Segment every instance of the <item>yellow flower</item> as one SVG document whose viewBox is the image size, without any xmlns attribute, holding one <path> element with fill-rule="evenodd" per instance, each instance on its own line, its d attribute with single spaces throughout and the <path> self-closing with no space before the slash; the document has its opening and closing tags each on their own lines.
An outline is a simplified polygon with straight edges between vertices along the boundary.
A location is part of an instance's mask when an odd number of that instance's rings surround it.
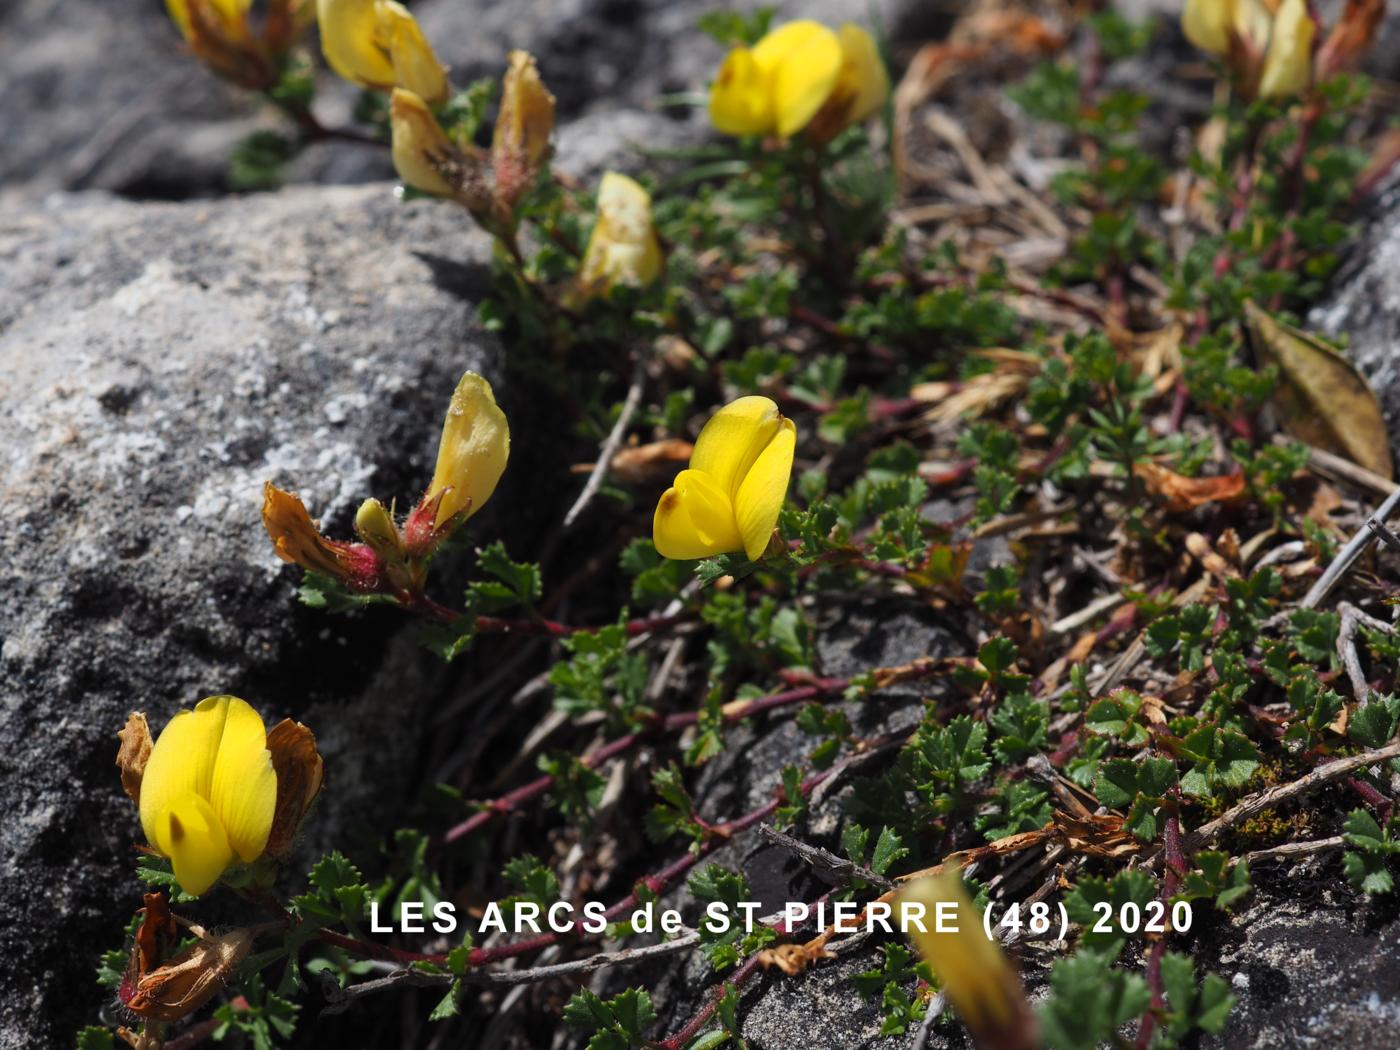
<svg viewBox="0 0 1400 1050">
<path fill-rule="evenodd" d="M 762 396 L 745 396 L 725 406 L 708 421 L 696 441 L 688 469 L 682 471 L 659 501 L 654 518 L 654 544 L 664 558 L 690 560 L 743 550 L 751 560 L 757 560 L 767 547 L 786 496 L 795 452 L 796 434 L 794 423 L 780 414 L 774 401 Z"/>
<path fill-rule="evenodd" d="M 422 192 L 445 197 L 456 197 L 456 188 L 439 170 L 440 164 L 456 156 L 457 152 L 425 102 L 416 94 L 404 88 L 395 88 L 391 94 L 390 116 L 392 143 L 392 159 L 397 172 L 407 185 Z"/>
<path fill-rule="evenodd" d="M 201 701 L 192 711 L 180 711 L 167 725 L 153 746 L 140 781 L 139 808 L 143 830 L 150 845 L 171 860 L 176 880 L 186 892 L 197 896 L 207 891 L 236 859 L 249 864 L 263 855 L 273 824 L 277 798 L 277 781 L 263 720 L 249 704 L 233 696 L 214 696 Z"/>
<path fill-rule="evenodd" d="M 1038 1046 L 1031 1028 L 1030 1014 L 1018 976 L 1000 947 L 985 936 L 981 915 L 968 895 L 958 871 L 948 871 L 910 883 L 899 893 L 900 905 L 917 904 L 923 907 L 922 931 L 911 921 L 907 932 L 924 959 L 932 966 L 948 999 L 980 1045 L 1015 1046 Z M 949 906 L 957 919 L 948 920 Z M 939 921 L 941 903 L 945 919 Z"/>
<path fill-rule="evenodd" d="M 510 208 L 528 188 L 549 155 L 550 139 L 555 124 L 555 99 L 542 82 L 534 58 L 525 51 L 515 50 L 509 54 L 509 68 L 503 79 L 500 112 L 495 126 L 491 154 L 497 196 Z"/>
<path fill-rule="evenodd" d="M 720 69 L 710 91 L 709 114 L 715 129 L 728 134 L 791 136 L 811 125 L 814 140 L 825 141 L 843 128 L 866 118 L 884 104 L 889 92 L 889 79 L 872 38 L 863 28 L 847 23 L 836 32 L 812 20 L 798 20 L 775 28 L 751 48 L 732 49 Z"/>
<path fill-rule="evenodd" d="M 251 0 L 192 0 L 198 7 L 198 15 L 203 21 L 216 23 L 222 29 L 238 32 L 245 27 Z M 191 0 L 166 0 L 167 11 L 181 33 L 188 40 L 193 39 L 195 29 L 191 13 Z"/>
<path fill-rule="evenodd" d="M 407 89 L 429 104 L 436 105 L 446 100 L 451 91 L 446 72 L 409 11 L 394 0 L 318 0 L 318 15 L 323 51 L 331 67 L 342 77 L 360 86 L 383 90 L 399 87 Z"/>
<path fill-rule="evenodd" d="M 1182 15 L 1182 29 L 1188 40 L 1203 51 L 1222 57 L 1228 53 L 1234 21 L 1235 0 L 1187 0 Z"/>
<path fill-rule="evenodd" d="M 496 403 L 491 385 L 480 375 L 470 372 L 464 374 L 453 395 L 442 430 L 434 476 L 419 507 L 430 507 L 436 502 L 433 529 L 441 529 L 453 520 L 464 521 L 482 508 L 493 493 L 506 467 L 510 446 L 509 426 L 506 417 Z"/>
<path fill-rule="evenodd" d="M 597 218 L 589 240 L 577 279 L 583 298 L 608 291 L 620 284 L 644 286 L 655 280 L 661 272 L 663 261 L 661 247 L 652 223 L 650 196 L 639 184 L 626 176 L 608 171 L 601 180 L 597 200 Z"/>
<path fill-rule="evenodd" d="M 1273 20 L 1273 26 L 1263 70 L 1260 79 L 1258 93 L 1261 98 L 1277 98 L 1295 94 L 1307 88 L 1311 80 L 1312 47 L 1316 26 L 1305 0 L 1282 0 Z"/>
</svg>

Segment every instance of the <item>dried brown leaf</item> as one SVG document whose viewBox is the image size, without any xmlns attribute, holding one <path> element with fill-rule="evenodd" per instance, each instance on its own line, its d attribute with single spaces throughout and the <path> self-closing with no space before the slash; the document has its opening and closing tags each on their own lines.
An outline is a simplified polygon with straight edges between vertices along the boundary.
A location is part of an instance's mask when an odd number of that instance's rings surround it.
<svg viewBox="0 0 1400 1050">
<path fill-rule="evenodd" d="M 1182 513 L 1213 502 L 1226 502 L 1237 499 L 1244 494 L 1246 486 L 1243 474 L 1195 478 L 1185 477 L 1155 463 L 1143 462 L 1135 465 L 1134 473 L 1144 481 L 1149 491 L 1164 500 L 1169 510 Z"/>
<path fill-rule="evenodd" d="M 827 950 L 823 945 L 814 941 L 807 944 L 781 944 L 769 949 L 764 949 L 758 953 L 758 962 L 765 969 L 776 967 L 787 976 L 794 976 L 802 973 L 817 961 L 837 958 L 835 954 Z"/>
<path fill-rule="evenodd" d="M 1143 844 L 1123 828 L 1123 818 L 1112 814 L 1091 814 L 1080 818 L 1063 811 L 1054 811 L 1052 823 L 1057 835 L 1068 849 L 1089 856 L 1112 858 L 1128 856 L 1138 853 Z"/>
<path fill-rule="evenodd" d="M 1246 318 L 1262 363 L 1278 366 L 1280 378 L 1274 397 L 1284 431 L 1302 440 L 1336 453 L 1388 479 L 1393 479 L 1393 467 L 1386 428 L 1376 396 L 1363 376 L 1345 357 L 1313 336 L 1279 322 L 1250 301 L 1245 303 Z"/>
</svg>

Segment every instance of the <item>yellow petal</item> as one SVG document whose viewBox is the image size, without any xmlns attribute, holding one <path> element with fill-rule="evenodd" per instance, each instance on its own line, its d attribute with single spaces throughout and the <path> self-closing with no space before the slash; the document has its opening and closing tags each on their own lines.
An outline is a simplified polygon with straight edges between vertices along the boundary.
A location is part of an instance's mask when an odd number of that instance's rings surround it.
<svg viewBox="0 0 1400 1050">
<path fill-rule="evenodd" d="M 509 425 L 504 414 L 496 403 L 491 385 L 477 373 L 467 372 L 462 378 L 453 394 L 442 432 L 434 476 L 424 499 L 428 502 L 445 492 L 437 511 L 435 528 L 440 528 L 458 513 L 468 517 L 480 510 L 494 491 L 506 467 L 510 445 Z"/>
<path fill-rule="evenodd" d="M 900 892 L 900 903 L 914 902 L 924 906 L 923 933 L 911 922 L 908 933 L 923 957 L 933 967 L 951 1004 L 973 1032 L 979 1034 L 1012 1029 L 1025 1007 L 1019 979 L 999 945 L 986 938 L 981 917 L 956 872 L 947 872 L 912 882 Z M 943 922 L 941 931 L 937 919 L 940 902 L 946 911 L 951 904 L 957 919 Z"/>
<path fill-rule="evenodd" d="M 729 53 L 716 76 L 709 95 L 708 111 L 712 125 L 721 133 L 733 135 L 763 135 L 773 133 L 775 126 L 770 78 L 760 68 L 751 51 L 745 48 L 736 48 Z"/>
<path fill-rule="evenodd" d="M 175 799 L 157 815 L 153 828 L 152 844 L 171 860 L 175 878 L 185 892 L 197 896 L 207 891 L 218 879 L 232 862 L 233 852 L 221 823 L 209 802 L 197 795 L 187 794 Z"/>
<path fill-rule="evenodd" d="M 698 470 L 688 469 L 677 475 L 672 487 L 665 492 L 658 503 L 654 517 L 653 538 L 656 549 L 663 557 L 678 560 L 690 560 L 741 550 L 743 546 L 730 499 L 711 477 Z"/>
<path fill-rule="evenodd" d="M 377 38 L 379 31 L 377 0 L 317 0 L 317 13 L 323 53 L 333 70 L 342 77 L 360 86 L 386 90 L 395 85 L 395 72 L 387 48 Z"/>
<path fill-rule="evenodd" d="M 379 0 L 376 11 L 378 22 L 378 37 L 387 44 L 395 85 L 413 92 L 430 105 L 436 105 L 446 101 L 450 92 L 450 86 L 444 69 L 411 13 L 395 0 Z"/>
<path fill-rule="evenodd" d="M 1182 16 L 1182 29 L 1188 40 L 1203 51 L 1220 56 L 1226 55 L 1229 49 L 1229 39 L 1234 13 L 1232 0 L 1187 0 Z"/>
<path fill-rule="evenodd" d="M 1261 98 L 1277 98 L 1295 94 L 1307 88 L 1311 81 L 1312 47 L 1316 26 L 1305 0 L 1284 0 L 1276 13 L 1258 92 Z"/>
<path fill-rule="evenodd" d="M 439 171 L 433 159 L 444 160 L 454 156 L 454 148 L 429 108 L 419 96 L 404 88 L 395 88 L 391 94 L 390 115 L 392 146 L 392 158 L 395 169 L 406 185 L 425 193 L 448 197 L 456 195 L 454 187 Z"/>
<path fill-rule="evenodd" d="M 736 501 L 745 476 L 778 432 L 783 418 L 774 402 L 766 397 L 754 395 L 740 398 L 723 407 L 707 421 L 696 441 L 690 462 L 691 468 L 705 473 L 715 481 L 732 503 Z"/>
<path fill-rule="evenodd" d="M 606 172 L 600 183 L 597 205 L 598 215 L 576 280 L 586 293 L 609 290 L 620 284 L 642 287 L 654 281 L 660 275 L 663 260 L 660 245 L 652 223 L 650 196 L 643 187 L 630 178 L 615 172 Z"/>
<path fill-rule="evenodd" d="M 753 56 L 760 70 L 770 79 L 776 133 L 787 138 L 800 130 L 811 120 L 826 101 L 836 83 L 842 65 L 842 50 L 837 35 L 825 26 L 811 20 L 799 20 L 777 27 L 753 47 Z"/>
<path fill-rule="evenodd" d="M 256 710 L 239 698 L 226 696 L 209 699 L 225 706 L 227 713 L 216 759 L 208 798 L 226 833 L 229 846 L 244 863 L 251 863 L 262 854 L 271 828 L 276 804 L 277 783 L 270 752 L 267 747 L 265 725 Z"/>
<path fill-rule="evenodd" d="M 796 437 L 795 426 L 790 419 L 783 418 L 776 434 L 760 454 L 743 479 L 734 504 L 735 516 L 747 556 L 751 561 L 757 561 L 767 547 L 785 501 L 793 463 Z"/>
<path fill-rule="evenodd" d="M 1279 0 L 1228 0 L 1226 7 L 1229 12 L 1230 24 L 1235 36 L 1254 60 L 1262 59 L 1270 37 Z"/>
<path fill-rule="evenodd" d="M 838 33 L 843 59 L 840 77 L 843 90 L 853 90 L 853 98 L 847 109 L 846 120 L 850 125 L 862 121 L 876 112 L 884 105 L 889 96 L 890 84 L 887 71 L 874 39 L 864 28 L 847 22 L 839 28 Z"/>
<path fill-rule="evenodd" d="M 160 849 L 155 832 L 157 818 L 179 799 L 191 794 L 208 799 L 228 710 L 227 698 L 214 697 L 201 701 L 194 709 L 178 712 L 161 732 L 152 749 L 143 774 L 139 810 L 144 833 L 150 843 Z"/>
</svg>

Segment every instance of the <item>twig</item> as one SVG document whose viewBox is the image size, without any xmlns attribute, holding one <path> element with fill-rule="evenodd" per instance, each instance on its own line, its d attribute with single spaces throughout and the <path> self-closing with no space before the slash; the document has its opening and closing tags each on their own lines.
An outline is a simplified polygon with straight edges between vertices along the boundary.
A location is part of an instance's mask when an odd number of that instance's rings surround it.
<svg viewBox="0 0 1400 1050">
<path fill-rule="evenodd" d="M 1367 489 L 1382 497 L 1390 496 L 1397 489 L 1394 482 L 1349 460 L 1330 452 L 1307 444 L 1309 455 L 1309 467 L 1317 473 Z M 1291 444 L 1306 444 L 1280 435 L 1274 436 L 1273 443 L 1279 446 L 1287 446 Z"/>
<path fill-rule="evenodd" d="M 1344 777 L 1359 769 L 1400 757 L 1400 741 L 1382 748 L 1339 759 L 1321 766 L 1295 781 L 1263 790 L 1248 797 L 1215 819 L 1203 825 L 1185 839 L 1185 852 L 1189 853 L 1211 843 L 1227 830 L 1260 813 L 1324 784 Z"/>
<path fill-rule="evenodd" d="M 1306 609 L 1316 608 L 1330 593 L 1333 588 L 1361 555 L 1375 540 L 1376 536 L 1367 525 L 1363 525 L 1336 557 L 1299 603 L 1299 608 Z M 1370 518 L 1383 524 L 1400 504 L 1400 487 L 1396 487 Z"/>
<path fill-rule="evenodd" d="M 1261 860 L 1288 859 L 1341 848 L 1346 844 L 1342 835 L 1324 839 L 1288 843 L 1247 853 L 1241 859 L 1251 864 Z"/>
<path fill-rule="evenodd" d="M 607 474 L 608 468 L 639 405 L 645 384 L 648 353 L 646 346 L 637 350 L 637 358 L 626 397 L 622 409 L 607 438 L 580 494 L 564 516 L 563 527 L 568 530 L 595 496 Z"/>
<path fill-rule="evenodd" d="M 757 829 L 761 837 L 793 854 L 813 867 L 845 880 L 858 879 L 879 887 L 883 890 L 893 890 L 896 885 L 892 880 L 852 861 L 841 858 L 822 848 L 808 844 L 779 830 L 775 826 L 764 824 Z"/>
</svg>

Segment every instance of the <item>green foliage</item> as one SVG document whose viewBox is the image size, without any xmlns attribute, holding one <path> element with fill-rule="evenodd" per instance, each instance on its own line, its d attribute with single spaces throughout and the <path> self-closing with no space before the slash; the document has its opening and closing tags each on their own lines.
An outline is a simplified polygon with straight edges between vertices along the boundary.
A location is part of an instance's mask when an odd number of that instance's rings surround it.
<svg viewBox="0 0 1400 1050">
<path fill-rule="evenodd" d="M 932 985 L 935 979 L 927 963 L 919 961 L 913 952 L 902 943 L 892 942 L 884 945 L 882 965 L 878 969 L 862 972 L 854 977 L 853 982 L 857 992 L 866 998 L 879 997 L 883 1016 L 880 1032 L 882 1036 L 902 1035 L 918 1026 L 923 1020 L 927 1004 L 922 997 L 912 993 L 911 989 L 918 980 Z"/>
<path fill-rule="evenodd" d="M 1229 855 L 1221 851 L 1200 851 L 1194 859 L 1199 870 L 1186 874 L 1176 899 L 1189 900 L 1210 899 L 1218 909 L 1227 910 L 1249 893 L 1252 889 L 1248 864 L 1243 859 L 1231 865 Z"/>
<path fill-rule="evenodd" d="M 549 792 L 550 801 L 559 811 L 562 817 L 571 824 L 586 826 L 591 824 L 593 811 L 601 801 L 606 784 L 605 779 L 574 755 L 560 752 L 541 755 L 537 768 L 554 779 Z"/>
<path fill-rule="evenodd" d="M 747 912 L 739 908 L 740 902 L 751 902 L 753 898 L 747 879 L 740 873 L 731 871 L 716 864 L 709 864 L 693 873 L 687 883 L 690 891 L 702 904 L 721 904 L 728 922 L 711 922 L 708 915 L 699 924 L 702 950 L 716 971 L 721 972 L 735 965 L 743 958 L 773 942 L 777 935 L 770 927 L 754 922 L 752 931 L 747 930 Z"/>
<path fill-rule="evenodd" d="M 1236 1001 L 1228 982 L 1216 974 L 1210 973 L 1197 985 L 1194 963 L 1189 956 L 1167 951 L 1161 959 L 1160 970 L 1167 1008 L 1163 1023 L 1163 1036 L 1175 1043 L 1194 1030 L 1215 1034 L 1222 1029 L 1228 1014 Z"/>
<path fill-rule="evenodd" d="M 1343 854 L 1343 866 L 1349 882 L 1369 895 L 1390 893 L 1395 886 L 1390 859 L 1400 853 L 1400 843 L 1395 837 L 1397 822 L 1392 818 L 1385 829 L 1366 811 L 1358 808 L 1349 814 L 1344 824 L 1343 837 L 1351 849 Z"/>
<path fill-rule="evenodd" d="M 1197 797 L 1206 796 L 1222 788 L 1241 788 L 1247 783 L 1259 766 L 1259 752 L 1255 744 L 1241 733 L 1208 723 L 1198 727 L 1184 738 L 1180 744 L 1182 757 L 1195 763 L 1181 778 L 1181 788 L 1186 794 Z"/>
<path fill-rule="evenodd" d="M 1113 1037 L 1118 1028 L 1141 1015 L 1151 1002 L 1151 993 L 1146 981 L 1140 976 L 1112 967 L 1117 952 L 1082 948 L 1073 955 L 1055 962 L 1050 975 L 1050 996 L 1037 1011 L 1043 1034 L 1049 1046 L 1057 1050 L 1094 1050 Z"/>
<path fill-rule="evenodd" d="M 563 1017 L 567 1025 L 591 1034 L 586 1050 L 631 1050 L 644 1046 L 646 1041 L 645 1033 L 658 1019 L 649 995 L 645 990 L 630 988 L 617 996 L 605 1001 L 588 989 L 582 989 L 574 994 L 564 1009 Z"/>
</svg>

